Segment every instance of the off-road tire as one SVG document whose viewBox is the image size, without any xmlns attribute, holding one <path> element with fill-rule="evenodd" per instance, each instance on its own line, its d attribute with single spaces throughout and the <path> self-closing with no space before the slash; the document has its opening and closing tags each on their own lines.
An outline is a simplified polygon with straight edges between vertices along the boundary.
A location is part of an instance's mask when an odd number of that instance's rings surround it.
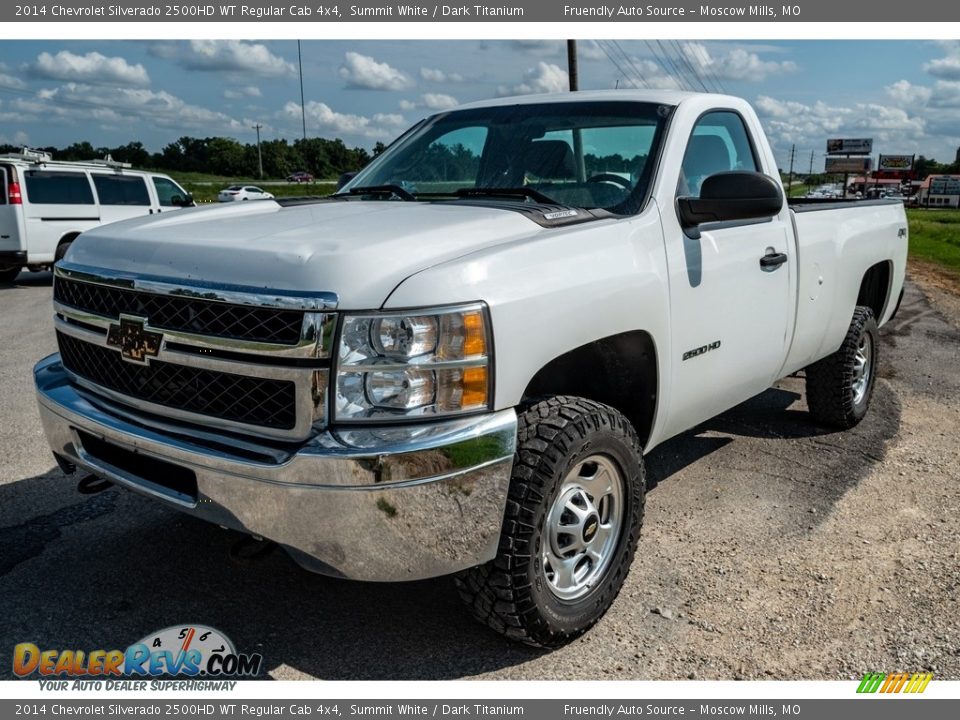
<svg viewBox="0 0 960 720">
<path fill-rule="evenodd" d="M 18 267 L 6 268 L 0 269 L 0 284 L 13 284 L 21 271 L 21 267 L 17 266 Z"/>
<path fill-rule="evenodd" d="M 879 356 L 879 332 L 873 311 L 867 306 L 857 306 L 847 333 L 839 350 L 806 368 L 806 391 L 809 410 L 816 421 L 844 429 L 851 428 L 860 422 L 867 412 L 874 387 Z M 857 353 L 864 335 L 869 335 L 871 352 L 866 389 L 861 400 L 857 403 L 852 385 L 854 377 Z"/>
<path fill-rule="evenodd" d="M 462 598 L 479 621 L 509 638 L 538 647 L 557 647 L 583 634 L 605 614 L 622 587 L 634 555 L 643 519 L 645 484 L 641 443 L 629 421 L 614 408 L 578 397 L 556 396 L 537 401 L 520 410 L 516 451 L 498 554 L 492 561 L 459 574 L 454 580 Z M 580 461 L 598 453 L 613 461 L 622 476 L 624 505 L 619 538 L 605 572 L 584 597 L 562 602 L 549 588 L 542 570 L 541 541 L 545 519 L 567 473 Z"/>
</svg>

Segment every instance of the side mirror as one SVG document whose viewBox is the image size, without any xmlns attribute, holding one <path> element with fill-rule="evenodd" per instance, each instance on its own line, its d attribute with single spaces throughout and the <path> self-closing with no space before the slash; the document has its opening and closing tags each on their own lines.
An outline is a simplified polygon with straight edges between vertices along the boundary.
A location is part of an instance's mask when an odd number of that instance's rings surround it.
<svg viewBox="0 0 960 720">
<path fill-rule="evenodd" d="M 681 197 L 677 199 L 679 217 L 685 230 L 692 230 L 704 223 L 770 218 L 781 212 L 784 201 L 782 189 L 776 181 L 760 173 L 749 171 L 731 171 L 718 173 L 707 177 L 702 183 L 700 197 Z"/>
<path fill-rule="evenodd" d="M 344 186 L 352 180 L 358 173 L 358 171 L 354 171 L 352 172 L 348 172 L 341 174 L 338 179 L 337 186 L 337 191 L 341 190 Z"/>
<path fill-rule="evenodd" d="M 195 207 L 194 197 L 190 194 L 187 194 L 185 198 L 177 194 L 173 194 L 170 199 L 171 204 L 177 207 Z"/>
</svg>

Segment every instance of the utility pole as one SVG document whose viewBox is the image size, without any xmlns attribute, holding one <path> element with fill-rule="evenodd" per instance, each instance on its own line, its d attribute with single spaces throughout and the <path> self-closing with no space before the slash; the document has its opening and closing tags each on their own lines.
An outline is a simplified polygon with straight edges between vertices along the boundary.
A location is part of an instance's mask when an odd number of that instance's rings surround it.
<svg viewBox="0 0 960 720">
<path fill-rule="evenodd" d="M 263 177 L 263 170 L 261 149 L 260 136 L 260 131 L 264 125 L 258 123 L 251 127 L 256 130 L 257 140 L 258 161 L 258 165 L 259 177 L 262 181 Z"/>
<path fill-rule="evenodd" d="M 298 52 L 299 79 L 300 83 L 301 105 L 303 140 L 306 141 L 305 114 L 304 92 L 302 64 L 301 45 L 301 41 L 297 40 Z"/>
<path fill-rule="evenodd" d="M 579 90 L 577 47 L 576 40 L 567 40 L 567 52 L 568 66 L 569 88 L 570 92 Z"/>
<path fill-rule="evenodd" d="M 577 50 L 576 40 L 567 40 L 567 49 L 569 89 L 572 93 L 579 90 L 579 80 Z M 576 169 L 578 180 L 583 183 L 586 179 L 586 173 L 582 139 L 582 133 L 580 128 L 574 128 L 572 133 L 573 145 L 573 152 L 576 165 Z"/>
<path fill-rule="evenodd" d="M 790 192 L 792 187 L 794 170 L 794 165 L 796 150 L 795 144 L 791 146 L 790 163 L 788 185 L 788 191 L 787 195 L 790 196 Z"/>
<path fill-rule="evenodd" d="M 811 153 L 810 158 L 809 171 L 809 175 L 813 175 L 813 170 L 814 160 L 815 150 L 812 150 Z"/>
</svg>

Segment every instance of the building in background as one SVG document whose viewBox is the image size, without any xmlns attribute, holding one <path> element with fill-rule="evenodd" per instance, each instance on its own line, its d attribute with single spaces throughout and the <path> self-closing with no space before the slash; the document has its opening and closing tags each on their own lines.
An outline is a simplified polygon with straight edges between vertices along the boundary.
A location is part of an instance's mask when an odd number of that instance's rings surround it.
<svg viewBox="0 0 960 720">
<path fill-rule="evenodd" d="M 929 175 L 920 185 L 916 197 L 917 204 L 923 207 L 949 207 L 956 208 L 960 207 L 960 175 Z"/>
</svg>

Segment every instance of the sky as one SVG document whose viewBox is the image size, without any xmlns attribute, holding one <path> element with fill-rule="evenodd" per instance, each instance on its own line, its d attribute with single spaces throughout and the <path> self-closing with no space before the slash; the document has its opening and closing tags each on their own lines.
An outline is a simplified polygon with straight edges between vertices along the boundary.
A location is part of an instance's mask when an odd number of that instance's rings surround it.
<svg viewBox="0 0 960 720">
<path fill-rule="evenodd" d="M 921 154 L 952 163 L 960 145 L 960 41 L 690 41 L 580 40 L 580 88 L 646 87 L 720 90 L 749 99 L 757 109 L 782 169 L 788 169 L 791 146 L 796 146 L 796 169 L 820 171 L 827 137 L 873 137 L 875 153 Z M 95 146 L 114 146 L 138 140 L 153 152 L 182 136 L 230 136 L 244 142 L 255 142 L 254 124 L 262 124 L 261 137 L 294 139 L 302 135 L 297 46 L 296 40 L 23 41 L 1 40 L 0 45 L 0 143 L 62 146 L 87 139 Z M 301 42 L 307 136 L 340 137 L 349 145 L 371 148 L 378 141 L 388 142 L 418 119 L 460 103 L 498 96 L 567 90 L 566 47 L 563 40 L 342 41 L 308 40 Z"/>
</svg>

